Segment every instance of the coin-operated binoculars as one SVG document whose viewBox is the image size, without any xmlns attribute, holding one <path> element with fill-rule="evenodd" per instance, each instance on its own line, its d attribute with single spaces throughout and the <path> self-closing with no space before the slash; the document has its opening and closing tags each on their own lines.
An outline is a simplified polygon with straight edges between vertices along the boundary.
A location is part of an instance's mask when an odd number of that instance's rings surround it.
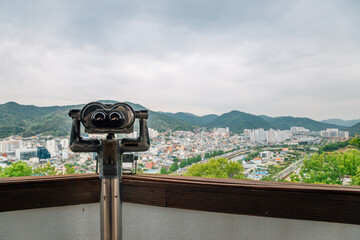
<svg viewBox="0 0 360 240">
<path fill-rule="evenodd" d="M 122 235 L 121 183 L 123 172 L 122 162 L 133 162 L 134 158 L 133 154 L 123 154 L 126 152 L 136 152 L 149 150 L 150 144 L 147 125 L 148 111 L 146 110 L 134 111 L 132 107 L 125 103 L 105 104 L 97 102 L 91 102 L 83 107 L 81 110 L 77 109 L 73 109 L 69 111 L 69 115 L 72 119 L 72 125 L 70 141 L 70 149 L 74 152 L 94 152 L 98 153 L 98 163 L 100 167 L 99 175 L 101 180 L 100 215 L 101 215 L 101 240 L 122 240 Z M 140 132 L 139 137 L 135 138 L 114 139 L 116 133 L 128 134 L 133 132 L 135 119 L 138 119 L 140 124 Z M 83 125 L 86 133 L 103 134 L 107 134 L 106 140 L 92 139 L 83 139 L 80 134 L 80 121 Z"/>
</svg>

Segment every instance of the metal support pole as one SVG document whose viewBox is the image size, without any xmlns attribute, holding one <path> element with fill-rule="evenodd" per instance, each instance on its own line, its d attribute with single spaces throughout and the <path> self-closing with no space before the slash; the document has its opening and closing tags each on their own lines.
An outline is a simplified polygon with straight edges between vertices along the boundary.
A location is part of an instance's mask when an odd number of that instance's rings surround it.
<svg viewBox="0 0 360 240">
<path fill-rule="evenodd" d="M 112 137 L 114 136 L 108 135 L 108 138 L 102 142 L 102 149 L 100 157 L 100 174 L 101 182 L 100 217 L 101 240 L 122 240 L 122 213 L 121 190 L 122 168 L 122 154 L 119 150 L 119 142 Z"/>
<path fill-rule="evenodd" d="M 121 192 L 120 190 L 121 182 L 120 178 L 113 177 L 111 178 L 105 178 L 101 180 L 101 199 L 100 203 L 101 227 L 101 240 L 122 240 L 122 213 Z"/>
</svg>

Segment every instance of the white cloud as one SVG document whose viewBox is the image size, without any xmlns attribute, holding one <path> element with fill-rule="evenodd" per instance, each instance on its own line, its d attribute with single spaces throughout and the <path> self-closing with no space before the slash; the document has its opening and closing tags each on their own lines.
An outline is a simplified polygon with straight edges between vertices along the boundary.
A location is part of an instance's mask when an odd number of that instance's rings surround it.
<svg viewBox="0 0 360 240">
<path fill-rule="evenodd" d="M 360 8 L 356 1 L 349 1 L 350 7 L 339 1 L 320 1 L 315 3 L 311 1 L 283 2 L 257 4 L 237 1 L 224 3 L 214 1 L 210 4 L 199 1 L 190 9 L 190 3 L 166 2 L 159 1 L 146 5 L 108 1 L 103 4 L 98 1 L 78 1 L 73 7 L 72 2 L 57 1 L 43 5 L 45 1 L 23 6 L 23 10 L 15 3 L 9 1 L 1 5 L 0 18 L 0 80 L 3 91 L 0 102 L 17 101 L 21 103 L 43 105 L 84 103 L 98 99 L 111 99 L 136 102 L 155 110 L 192 112 L 196 114 L 221 113 L 235 109 L 256 114 L 305 116 L 318 119 L 336 117 L 347 119 L 360 117 L 356 111 L 360 98 L 357 92 L 360 87 L 360 71 L 359 17 L 355 10 Z"/>
</svg>

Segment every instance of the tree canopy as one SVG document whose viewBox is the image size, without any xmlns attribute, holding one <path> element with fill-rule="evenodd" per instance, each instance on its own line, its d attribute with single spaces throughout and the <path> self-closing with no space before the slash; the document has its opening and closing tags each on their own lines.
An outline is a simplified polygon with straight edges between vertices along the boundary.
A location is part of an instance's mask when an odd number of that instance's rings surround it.
<svg viewBox="0 0 360 240">
<path fill-rule="evenodd" d="M 360 180 L 360 151 L 354 149 L 350 149 L 343 153 L 339 152 L 326 153 L 318 154 L 314 154 L 305 161 L 300 172 L 300 176 L 303 183 L 314 183 L 337 184 L 342 184 L 342 181 L 345 176 L 349 176 L 353 178 L 352 181 L 354 182 L 357 175 Z"/>
<path fill-rule="evenodd" d="M 360 150 L 360 138 L 358 137 L 354 138 L 349 141 L 350 144 L 356 148 L 359 148 Z"/>
<path fill-rule="evenodd" d="M 212 158 L 206 163 L 200 164 L 196 164 L 190 167 L 189 167 L 188 171 L 183 175 L 188 176 L 206 177 L 213 178 L 224 178 L 239 179 L 243 179 L 246 177 L 243 173 L 244 170 L 241 164 L 237 162 L 228 161 L 228 159 L 224 158 L 220 158 L 216 159 Z"/>
<path fill-rule="evenodd" d="M 22 161 L 18 161 L 10 164 L 10 166 L 3 168 L 0 167 L 0 177 L 13 177 L 28 176 L 32 176 L 53 175 L 57 175 L 58 173 L 55 169 L 55 167 L 50 165 L 49 163 L 46 164 L 41 166 L 34 169 L 33 170 L 31 166 L 28 166 L 26 162 Z M 66 169 L 66 173 L 64 174 L 75 174 L 76 170 L 74 169 L 74 165 L 70 164 L 65 164 Z M 62 174 L 64 173 L 59 173 Z"/>
<path fill-rule="evenodd" d="M 75 168 L 74 170 L 74 165 L 72 164 L 65 164 L 66 171 L 65 174 L 75 174 L 76 172 Z"/>
<path fill-rule="evenodd" d="M 331 152 L 341 149 L 339 148 L 343 148 L 347 146 L 348 146 L 349 142 L 347 141 L 343 142 L 338 142 L 327 144 L 323 146 L 319 149 L 319 153 L 327 152 Z"/>
<path fill-rule="evenodd" d="M 356 173 L 352 178 L 351 186 L 352 185 L 354 185 L 359 186 L 360 184 L 360 168 L 359 166 Z"/>
<path fill-rule="evenodd" d="M 56 175 L 57 173 L 57 171 L 56 171 L 54 166 L 51 166 L 48 162 L 47 164 L 43 165 L 45 166 L 39 167 L 33 170 L 34 174 L 37 175 Z"/>
<path fill-rule="evenodd" d="M 27 176 L 31 176 L 33 172 L 33 171 L 31 167 L 26 164 L 28 163 L 21 161 L 20 161 L 12 163 L 9 167 L 0 170 L 0 177 L 14 177 Z"/>
</svg>

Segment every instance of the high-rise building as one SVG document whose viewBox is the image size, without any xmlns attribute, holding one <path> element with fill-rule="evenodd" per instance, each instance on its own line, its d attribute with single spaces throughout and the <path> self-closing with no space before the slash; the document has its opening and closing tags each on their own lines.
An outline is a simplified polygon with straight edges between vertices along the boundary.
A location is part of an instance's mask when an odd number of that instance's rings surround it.
<svg viewBox="0 0 360 240">
<path fill-rule="evenodd" d="M 267 130 L 269 131 L 265 131 L 266 135 L 266 136 L 267 143 L 271 143 L 270 144 L 278 142 L 277 141 L 277 132 L 275 130 L 271 129 Z"/>
<path fill-rule="evenodd" d="M 339 131 L 338 129 L 334 128 L 328 128 L 328 129 L 321 131 L 320 134 L 322 137 L 337 138 L 343 138 L 348 139 L 349 137 L 349 132 L 347 131 Z"/>
<path fill-rule="evenodd" d="M 138 135 L 136 131 L 133 132 L 126 137 L 130 138 L 137 138 Z"/>
<path fill-rule="evenodd" d="M 57 144 L 55 140 L 49 140 L 47 141 L 46 142 L 46 149 L 50 152 L 51 156 L 51 157 L 55 157 L 57 154 L 58 149 Z"/>
<path fill-rule="evenodd" d="M 290 128 L 290 130 L 291 132 L 296 133 L 301 133 L 310 132 L 310 130 L 303 127 L 294 127 L 296 126 Z"/>
<path fill-rule="evenodd" d="M 51 157 L 51 155 L 48 150 L 44 147 L 43 146 L 41 147 L 37 147 L 37 157 L 40 159 L 47 159 Z"/>
<path fill-rule="evenodd" d="M 61 145 L 63 150 L 66 149 L 70 148 L 69 147 L 69 139 L 62 139 L 61 141 L 60 139 L 60 143 Z"/>
<path fill-rule="evenodd" d="M 68 159 L 68 150 L 62 150 L 62 159 Z"/>
<path fill-rule="evenodd" d="M 335 128 L 330 128 L 326 129 L 327 136 L 330 137 L 337 137 L 338 135 L 339 130 Z"/>
<path fill-rule="evenodd" d="M 290 131 L 286 130 L 283 131 L 279 130 L 270 129 L 267 131 L 261 128 L 259 129 L 246 129 L 244 130 L 244 134 L 248 135 L 250 137 L 250 141 L 254 143 L 257 142 L 266 142 L 270 144 L 283 142 L 291 137 L 291 135 Z"/>
<path fill-rule="evenodd" d="M 250 136 L 250 141 L 253 142 L 262 142 L 266 141 L 266 134 L 264 130 L 265 129 L 260 128 L 258 129 L 251 129 L 250 131 L 249 138 Z"/>
<path fill-rule="evenodd" d="M 18 160 L 29 160 L 31 158 L 37 157 L 37 149 L 35 148 L 31 148 L 33 149 L 15 149 L 15 155 Z"/>
<path fill-rule="evenodd" d="M 274 155 L 274 153 L 270 151 L 262 151 L 264 152 L 260 152 L 259 155 L 261 158 L 265 158 L 268 159 L 273 157 Z"/>
<path fill-rule="evenodd" d="M 152 138 L 157 138 L 158 136 L 158 131 L 151 128 L 148 129 L 149 133 L 149 137 Z"/>
<path fill-rule="evenodd" d="M 227 136 L 229 133 L 229 128 L 214 128 L 213 131 L 214 136 Z"/>
<path fill-rule="evenodd" d="M 6 152 L 15 151 L 15 149 L 19 149 L 23 148 L 23 144 L 22 140 L 7 140 L 5 141 L 0 141 L 0 152 L 4 153 Z"/>
</svg>

